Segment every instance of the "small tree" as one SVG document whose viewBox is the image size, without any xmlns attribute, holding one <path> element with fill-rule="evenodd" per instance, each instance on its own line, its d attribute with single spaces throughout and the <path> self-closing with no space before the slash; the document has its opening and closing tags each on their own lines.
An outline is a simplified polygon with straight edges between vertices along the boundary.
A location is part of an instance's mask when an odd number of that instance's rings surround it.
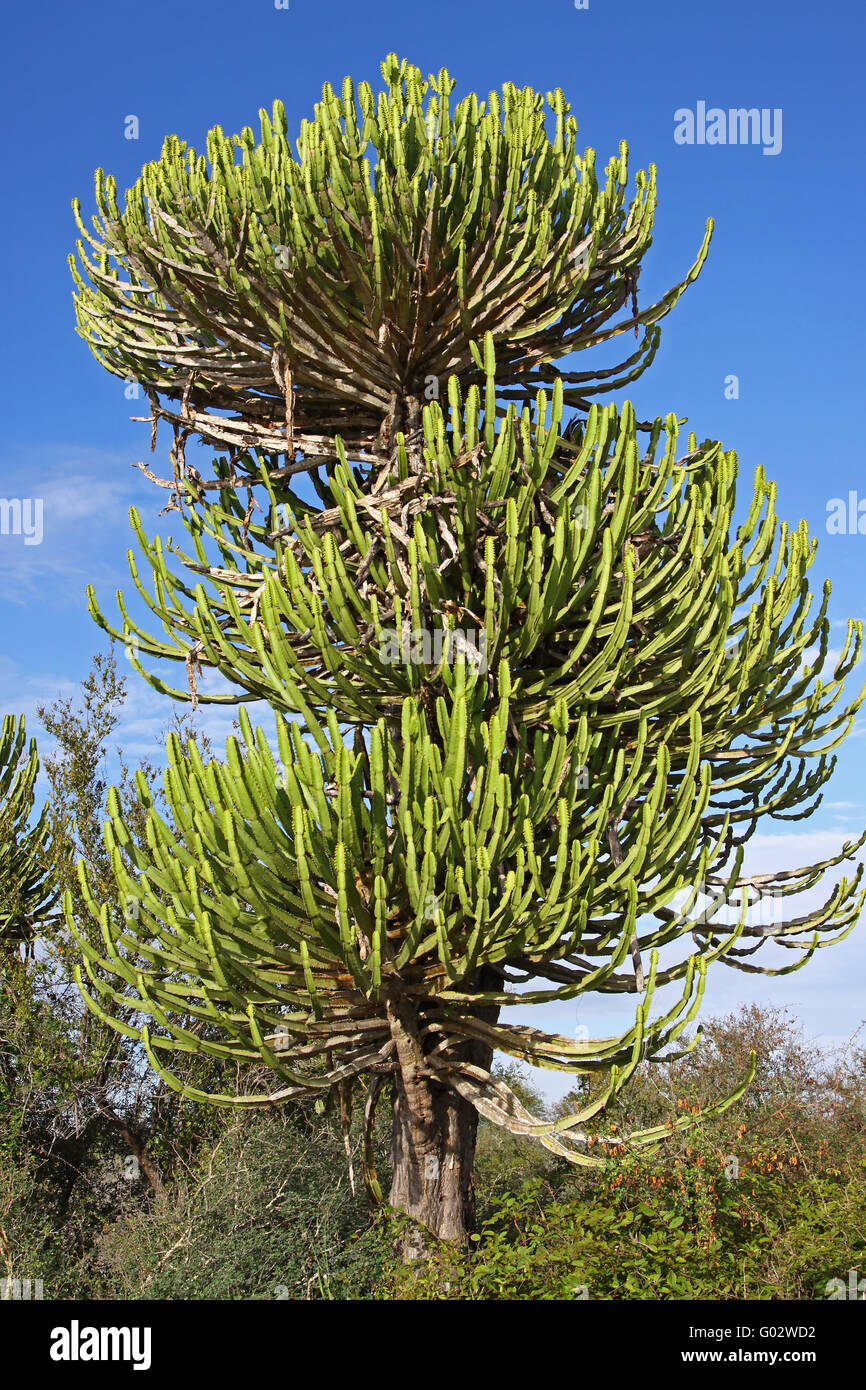
<svg viewBox="0 0 866 1390">
<path fill-rule="evenodd" d="M 472 1218 L 472 1166 L 478 1113 L 580 1164 L 593 1164 L 580 1126 L 616 1095 L 642 1060 L 663 1056 L 697 1012 L 711 962 L 758 970 L 750 958 L 770 941 L 797 955 L 784 974 L 856 923 L 862 870 L 833 886 L 823 908 L 787 919 L 776 907 L 855 850 L 798 871 L 743 876 L 744 845 L 763 817 L 800 818 L 813 810 L 860 700 L 834 711 L 862 635 L 854 623 L 830 682 L 824 683 L 829 587 L 810 622 L 808 574 L 816 543 L 775 518 L 775 488 L 758 468 L 746 516 L 735 526 L 737 458 L 714 441 L 680 443 L 677 417 L 638 423 L 631 405 L 598 407 L 592 398 L 634 380 L 655 354 L 660 321 L 701 267 L 711 230 L 685 280 L 652 307 L 637 306 L 639 263 L 651 240 L 656 173 L 640 173 L 629 205 L 625 145 L 598 186 L 593 152 L 575 153 L 576 124 L 561 91 L 547 95 L 556 129 L 549 139 L 540 95 L 513 87 L 451 107 L 449 74 L 429 78 L 390 55 L 378 104 L 367 84 L 325 91 L 292 156 L 282 106 L 233 141 L 212 130 L 205 161 L 173 137 L 118 207 L 115 184 L 98 171 L 93 261 L 78 244 L 90 284 L 77 272 L 79 329 L 109 371 L 141 382 L 150 395 L 153 443 L 160 418 L 174 428 L 169 506 L 181 511 L 193 553 L 151 542 L 132 513 L 154 591 L 135 581 L 169 638 L 149 636 L 122 607 L 122 637 L 150 684 L 180 700 L 267 701 L 276 714 L 276 751 L 245 715 L 221 765 L 168 740 L 167 822 L 141 779 L 147 843 L 130 831 L 115 796 L 106 832 L 119 888 L 140 906 L 120 927 L 81 878 L 105 938 L 100 949 L 80 929 L 85 997 L 106 1022 L 134 1003 L 150 1020 L 139 1033 L 155 1069 L 178 1088 L 171 1059 L 189 1051 L 271 1068 L 279 1084 L 261 1095 L 206 1094 L 218 1104 L 268 1104 L 312 1094 L 338 1096 L 343 1116 L 363 1079 L 368 1127 L 384 1088 L 393 1106 L 391 1201 L 440 1237 L 462 1238 Z M 490 1071 L 495 1050 L 520 1061 L 610 1080 L 578 1112 L 542 1122 Z M 511 1006 L 575 1001 L 588 992 L 638 996 L 634 1022 L 615 1038 L 568 1037 L 506 1022 Z M 552 359 L 632 329 L 643 338 L 624 363 L 598 372 L 556 373 Z M 229 448 L 207 480 L 185 459 L 190 436 Z M 188 689 L 170 687 L 138 657 L 185 662 Z M 200 693 L 197 679 L 205 667 L 230 680 L 235 693 Z M 627 1137 L 632 1145 L 655 1145 L 690 1116 Z M 680 992 L 652 1014 L 654 991 L 670 984 Z M 293 489 L 305 473 L 321 505 Z"/>
<path fill-rule="evenodd" d="M 72 916 L 98 940 L 99 926 L 91 922 L 79 891 L 76 860 L 87 862 L 89 882 L 120 924 L 129 905 L 120 897 L 102 834 L 107 786 L 105 762 L 127 691 L 112 652 L 96 658 L 76 697 L 65 697 L 36 711 L 55 746 L 42 763 L 47 780 L 47 802 L 32 832 L 26 829 L 36 791 L 37 760 L 33 742 L 28 752 L 22 723 L 5 721 L 0 782 L 7 790 L 0 812 L 0 910 L 5 929 L 0 940 L 0 1209 L 12 1192 L 17 1236 L 9 1239 L 19 1264 L 27 1250 L 40 1249 L 40 1262 L 54 1249 L 67 1286 L 79 1247 L 104 1218 L 106 1193 L 122 1190 L 132 1202 L 147 1187 L 158 1192 L 161 1172 L 170 1178 L 221 1120 L 168 1089 L 152 1071 L 139 1042 L 104 1025 L 85 1008 L 71 970 L 78 950 L 62 914 L 52 908 L 59 891 L 69 890 Z M 121 753 L 121 800 L 128 823 L 143 837 L 143 812 L 129 786 L 131 775 Z M 204 1085 L 213 1083 L 211 1058 L 191 1058 L 188 1079 Z M 190 715 L 175 725 L 183 743 Z M 132 1008 L 123 1015 L 123 1022 L 142 1021 Z M 51 1225 L 50 1239 L 42 1246 L 45 1222 Z M 188 1123 L 198 1108 L 198 1123 Z"/>
</svg>

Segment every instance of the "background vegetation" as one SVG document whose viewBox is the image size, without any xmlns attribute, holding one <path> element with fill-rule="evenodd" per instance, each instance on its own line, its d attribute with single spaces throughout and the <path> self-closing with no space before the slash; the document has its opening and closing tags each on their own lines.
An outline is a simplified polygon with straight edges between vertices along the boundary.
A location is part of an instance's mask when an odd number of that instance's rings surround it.
<svg viewBox="0 0 866 1390">
<path fill-rule="evenodd" d="M 645 1066 L 588 1139 L 609 1160 L 600 1172 L 577 1172 L 544 1150 L 481 1121 L 477 1166 L 479 1226 L 466 1257 L 442 1247 L 421 1270 L 402 1268 L 394 1253 L 396 1226 L 384 1210 L 373 1214 L 361 1182 L 358 1124 L 344 1136 L 338 1117 L 311 1104 L 238 1114 L 197 1105 L 168 1090 L 150 1071 L 135 1044 L 108 1030 L 84 1010 L 70 971 L 76 950 L 61 917 L 52 914 L 33 943 L 0 946 L 0 1276 L 43 1280 L 44 1298 L 132 1299 L 573 1299 L 824 1299 L 828 1280 L 866 1274 L 866 1048 L 853 1043 L 838 1055 L 821 1054 L 784 1011 L 753 1007 L 708 1022 L 700 1048 L 677 1063 Z M 49 787 L 52 866 L 63 888 L 78 892 L 74 862 L 83 856 L 107 901 L 113 884 L 101 837 L 107 756 L 126 688 L 111 655 L 96 658 L 77 704 L 67 699 L 39 713 L 58 750 L 45 763 Z M 690 1135 L 677 1135 L 656 1157 L 629 1158 L 616 1141 L 621 1130 L 658 1124 L 730 1093 L 753 1047 L 760 1058 L 754 1084 L 735 1106 Z M 549 1113 L 527 1075 L 510 1066 L 506 1079 L 538 1116 Z M 375 1155 L 381 1178 L 387 1178 L 388 1132 L 383 1106 Z M 207 1059 L 189 1060 L 190 1080 L 212 1085 Z M 121 786 L 131 809 L 131 773 L 121 755 Z M 242 1083 L 256 1090 L 262 1077 L 247 1076 Z M 143 766 L 153 785 L 157 769 Z"/>
</svg>

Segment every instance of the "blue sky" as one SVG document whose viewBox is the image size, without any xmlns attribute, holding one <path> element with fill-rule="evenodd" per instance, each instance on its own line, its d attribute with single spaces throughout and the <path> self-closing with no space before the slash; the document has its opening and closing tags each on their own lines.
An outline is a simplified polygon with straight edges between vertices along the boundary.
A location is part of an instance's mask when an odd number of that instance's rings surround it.
<svg viewBox="0 0 866 1390">
<path fill-rule="evenodd" d="M 794 523 L 804 516 L 820 543 L 812 582 L 831 578 L 833 631 L 841 639 L 847 617 L 865 617 L 866 536 L 826 534 L 827 503 L 855 491 L 866 500 L 866 472 L 856 413 L 864 367 L 865 284 L 861 264 L 864 220 L 862 65 L 864 18 L 860 4 L 736 0 L 712 8 L 686 0 L 593 0 L 581 11 L 569 0 L 349 4 L 295 0 L 279 11 L 271 0 L 153 0 L 145 7 L 123 0 L 74 7 L 54 2 L 12 8 L 5 21 L 8 55 L 2 96 L 7 204 L 0 226 L 4 264 L 3 433 L 0 445 L 0 497 L 43 498 L 43 543 L 0 534 L 0 711 L 24 711 L 38 736 L 35 706 L 77 686 L 104 640 L 86 613 L 84 586 L 93 581 L 106 611 L 113 612 L 113 590 L 128 583 L 126 508 L 137 503 L 150 533 L 170 528 L 157 514 L 164 499 L 129 464 L 147 456 L 147 428 L 127 418 L 140 412 L 75 335 L 67 256 L 74 244 L 73 195 L 91 211 L 94 168 L 102 166 L 126 188 L 172 132 L 199 148 L 213 123 L 233 134 L 280 97 L 293 130 L 310 113 L 326 79 L 337 88 L 346 74 L 380 84 L 379 61 L 391 50 L 431 72 L 445 65 L 457 80 L 456 97 L 512 82 L 546 91 L 562 86 L 579 122 L 579 145 L 595 147 L 602 165 L 626 137 L 632 171 L 655 161 L 660 185 L 655 237 L 641 280 L 642 303 L 670 287 L 691 264 L 709 214 L 717 225 L 707 267 L 664 325 L 662 349 L 632 395 L 641 418 L 676 410 L 702 438 L 718 437 L 738 452 L 745 487 L 759 462 L 779 484 L 778 512 Z M 845 944 L 819 954 L 801 974 L 774 982 L 717 969 L 706 994 L 711 1012 L 754 998 L 788 1004 L 815 1035 L 841 1041 L 865 1018 L 866 930 L 861 926 Z M 769 827 L 753 848 L 756 867 L 788 866 L 820 857 L 864 822 L 863 723 L 843 750 L 823 807 L 811 822 Z M 782 110 L 781 150 L 770 156 L 758 145 L 676 144 L 675 112 L 705 108 Z M 153 756 L 170 710 L 131 674 L 131 696 L 120 737 L 129 751 Z M 232 719 L 206 715 L 206 726 L 219 737 Z M 123 137 L 128 115 L 139 117 L 139 140 Z M 736 375 L 740 396 L 726 400 L 725 381 Z M 549 1022 L 570 1033 L 575 1019 L 561 1016 Z M 601 1006 L 595 1015 L 605 1030 L 615 1024 Z M 165 464 L 167 435 L 156 459 Z"/>
</svg>

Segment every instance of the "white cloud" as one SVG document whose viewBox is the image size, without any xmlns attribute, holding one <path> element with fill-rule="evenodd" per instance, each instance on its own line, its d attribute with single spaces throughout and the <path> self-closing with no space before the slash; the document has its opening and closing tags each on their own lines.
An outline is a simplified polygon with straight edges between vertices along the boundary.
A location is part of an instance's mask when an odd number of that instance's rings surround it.
<svg viewBox="0 0 866 1390">
<path fill-rule="evenodd" d="M 3 498 L 42 499 L 41 540 L 30 544 L 23 535 L 0 535 L 0 585 L 5 601 L 21 605 L 38 602 L 41 607 L 65 607 L 72 603 L 80 604 L 86 583 L 109 583 L 115 589 L 124 577 L 118 566 L 124 563 L 129 533 L 127 514 L 129 505 L 141 494 L 140 476 L 131 470 L 128 457 L 115 452 L 60 446 L 51 449 L 46 446 L 28 452 L 26 460 L 4 458 L 0 464 Z M 117 566 L 100 553 L 100 543 L 109 538 L 118 538 L 118 543 L 104 548 L 117 559 Z"/>
</svg>

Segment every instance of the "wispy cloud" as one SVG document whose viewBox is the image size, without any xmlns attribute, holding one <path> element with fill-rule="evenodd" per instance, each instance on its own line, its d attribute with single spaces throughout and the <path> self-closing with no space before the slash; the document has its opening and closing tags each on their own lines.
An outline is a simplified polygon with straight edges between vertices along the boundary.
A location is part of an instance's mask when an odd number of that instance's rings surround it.
<svg viewBox="0 0 866 1390">
<path fill-rule="evenodd" d="M 61 445 L 33 447 L 25 457 L 0 455 L 0 495 L 6 499 L 41 499 L 41 535 L 37 544 L 20 534 L 0 534 L 0 584 L 4 601 L 22 606 L 37 601 L 43 606 L 61 607 L 80 602 L 81 592 L 87 583 L 119 585 L 125 576 L 108 555 L 123 561 L 127 547 L 127 512 L 130 504 L 142 495 L 140 475 L 132 470 L 129 457 L 118 452 Z M 122 536 L 118 545 L 103 546 L 103 541 Z"/>
</svg>

